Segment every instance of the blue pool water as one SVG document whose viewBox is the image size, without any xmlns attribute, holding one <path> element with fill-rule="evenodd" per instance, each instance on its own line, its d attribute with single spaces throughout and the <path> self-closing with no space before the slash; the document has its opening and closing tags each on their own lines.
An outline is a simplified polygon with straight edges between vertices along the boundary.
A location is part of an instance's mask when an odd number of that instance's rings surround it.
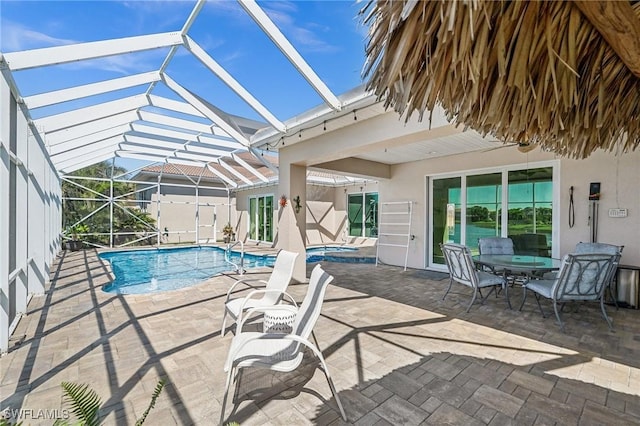
<svg viewBox="0 0 640 426">
<path fill-rule="evenodd" d="M 102 259 L 108 260 L 111 264 L 115 280 L 103 287 L 104 291 L 123 294 L 136 294 L 179 289 L 184 288 L 205 280 L 219 273 L 232 270 L 233 266 L 225 261 L 225 250 L 215 247 L 193 247 L 191 248 L 178 248 L 151 250 L 138 250 L 103 253 L 99 255 Z M 274 257 L 249 255 L 245 254 L 244 264 L 245 269 L 273 265 Z M 239 263 L 240 255 L 231 253 L 231 262 Z"/>
<path fill-rule="evenodd" d="M 110 262 L 115 280 L 103 287 L 103 291 L 121 294 L 139 294 L 179 289 L 196 284 L 222 272 L 233 270 L 233 266 L 225 261 L 225 251 L 217 247 L 190 247 L 188 248 L 179 248 L 123 251 L 103 253 L 98 256 Z M 316 262 L 322 260 L 330 260 L 326 252 L 345 251 L 354 251 L 358 249 L 339 247 L 317 247 L 307 249 L 307 262 Z M 264 256 L 245 254 L 244 261 L 245 269 L 268 266 L 272 266 L 275 260 L 274 256 Z M 240 254 L 232 251 L 231 261 L 238 264 L 240 260 Z"/>
</svg>

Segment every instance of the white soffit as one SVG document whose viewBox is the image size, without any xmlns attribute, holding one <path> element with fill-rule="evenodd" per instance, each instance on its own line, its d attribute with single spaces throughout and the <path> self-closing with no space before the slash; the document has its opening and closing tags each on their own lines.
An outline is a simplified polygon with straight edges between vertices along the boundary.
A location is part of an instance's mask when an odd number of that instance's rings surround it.
<svg viewBox="0 0 640 426">
<path fill-rule="evenodd" d="M 357 158 L 378 162 L 385 164 L 398 164 L 427 159 L 432 158 L 436 158 L 476 151 L 480 151 L 499 148 L 506 146 L 492 138 L 483 138 L 479 133 L 469 130 L 464 132 L 409 144 L 395 147 L 391 147 L 377 151 L 359 155 L 354 157 Z"/>
</svg>

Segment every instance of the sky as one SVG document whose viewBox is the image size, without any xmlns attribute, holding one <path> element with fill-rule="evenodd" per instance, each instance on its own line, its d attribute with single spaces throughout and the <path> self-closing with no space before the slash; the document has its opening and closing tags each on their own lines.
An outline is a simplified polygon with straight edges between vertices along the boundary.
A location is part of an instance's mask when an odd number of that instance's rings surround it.
<svg viewBox="0 0 640 426">
<path fill-rule="evenodd" d="M 1 0 L 0 5 L 0 51 L 6 52 L 180 30 L 195 5 L 193 1 L 11 1 Z M 321 99 L 235 1 L 209 1 L 203 9 L 188 34 L 273 113 L 283 121 L 321 103 Z M 340 94 L 362 83 L 361 72 L 364 62 L 366 30 L 357 16 L 361 4 L 350 1 L 267 1 L 258 3 L 335 94 Z M 14 77 L 23 96 L 158 69 L 169 49 L 156 49 L 128 55 L 16 72 Z M 166 71 L 171 77 L 185 87 L 199 94 L 227 112 L 259 119 L 258 115 L 182 47 Z M 161 87 L 153 93 L 176 98 L 168 89 Z M 34 118 L 52 113 L 44 109 L 35 113 Z M 131 93 L 145 92 L 139 88 Z M 83 106 L 90 101 L 78 102 Z"/>
<path fill-rule="evenodd" d="M 178 1 L 148 0 L 120 1 L 60 1 L 0 0 L 0 51 L 4 53 L 71 44 L 175 31 L 180 31 L 196 3 L 192 0 Z M 322 99 L 311 87 L 237 2 L 229 0 L 207 2 L 187 34 L 282 122 L 323 103 Z M 357 15 L 363 4 L 355 1 L 258 1 L 261 7 L 336 96 L 364 83 L 361 73 L 364 64 L 367 29 Z M 170 48 L 161 48 L 142 52 L 20 71 L 12 73 L 21 95 L 26 96 L 145 72 L 159 70 Z M 185 49 L 181 47 L 166 70 L 167 74 L 181 85 L 228 113 L 264 121 L 258 114 Z M 145 92 L 147 85 L 36 109 L 30 111 L 34 119 Z M 158 84 L 152 94 L 179 100 L 178 96 L 162 84 Z M 118 165 L 131 169 L 141 164 L 122 159 Z"/>
</svg>

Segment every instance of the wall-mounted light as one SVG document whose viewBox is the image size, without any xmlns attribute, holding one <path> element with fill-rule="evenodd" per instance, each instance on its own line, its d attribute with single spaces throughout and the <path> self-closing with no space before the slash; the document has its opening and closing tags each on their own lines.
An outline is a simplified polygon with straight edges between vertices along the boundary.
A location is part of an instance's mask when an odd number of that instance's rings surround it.
<svg viewBox="0 0 640 426">
<path fill-rule="evenodd" d="M 297 215 L 302 207 L 301 204 L 300 196 L 298 195 L 294 198 L 293 199 L 295 212 L 296 212 Z"/>
</svg>

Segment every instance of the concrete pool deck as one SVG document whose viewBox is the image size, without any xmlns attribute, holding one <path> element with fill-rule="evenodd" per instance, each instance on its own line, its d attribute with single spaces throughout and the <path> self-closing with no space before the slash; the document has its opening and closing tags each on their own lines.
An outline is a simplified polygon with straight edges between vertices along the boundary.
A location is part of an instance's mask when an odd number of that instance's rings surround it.
<svg viewBox="0 0 640 426">
<path fill-rule="evenodd" d="M 581 305 L 578 312 L 566 312 L 566 333 L 561 333 L 553 318 L 542 318 L 532 297 L 522 311 L 508 310 L 503 298 L 491 298 L 483 305 L 475 304 L 467 315 L 464 311 L 471 295 L 464 287 L 441 301 L 448 280 L 444 274 L 381 265 L 323 262 L 325 269 L 336 277 L 327 292 L 316 334 L 351 424 L 640 424 L 640 311 L 607 307 L 616 331 L 610 333 L 596 305 Z M 146 407 L 159 377 L 168 382 L 146 424 L 210 425 L 218 422 L 225 378 L 223 366 L 233 334 L 220 335 L 224 295 L 237 276 L 221 275 L 189 288 L 157 294 L 124 296 L 105 293 L 99 288 L 110 280 L 110 272 L 92 249 L 78 252 L 64 252 L 52 267 L 52 284 L 45 295 L 34 297 L 11 340 L 10 352 L 0 358 L 0 409 L 61 410 L 61 381 L 89 383 L 102 398 L 105 424 L 134 424 Z M 300 370 L 289 374 L 250 370 L 239 375 L 235 396 L 226 408 L 227 420 L 243 424 L 342 424 L 324 376 L 310 356 Z M 304 296 L 307 284 L 292 284 L 289 290 L 298 301 Z M 52 424 L 51 419 L 23 418 L 26 424 Z M 262 279 L 270 273 L 266 268 L 247 274 Z"/>
</svg>

